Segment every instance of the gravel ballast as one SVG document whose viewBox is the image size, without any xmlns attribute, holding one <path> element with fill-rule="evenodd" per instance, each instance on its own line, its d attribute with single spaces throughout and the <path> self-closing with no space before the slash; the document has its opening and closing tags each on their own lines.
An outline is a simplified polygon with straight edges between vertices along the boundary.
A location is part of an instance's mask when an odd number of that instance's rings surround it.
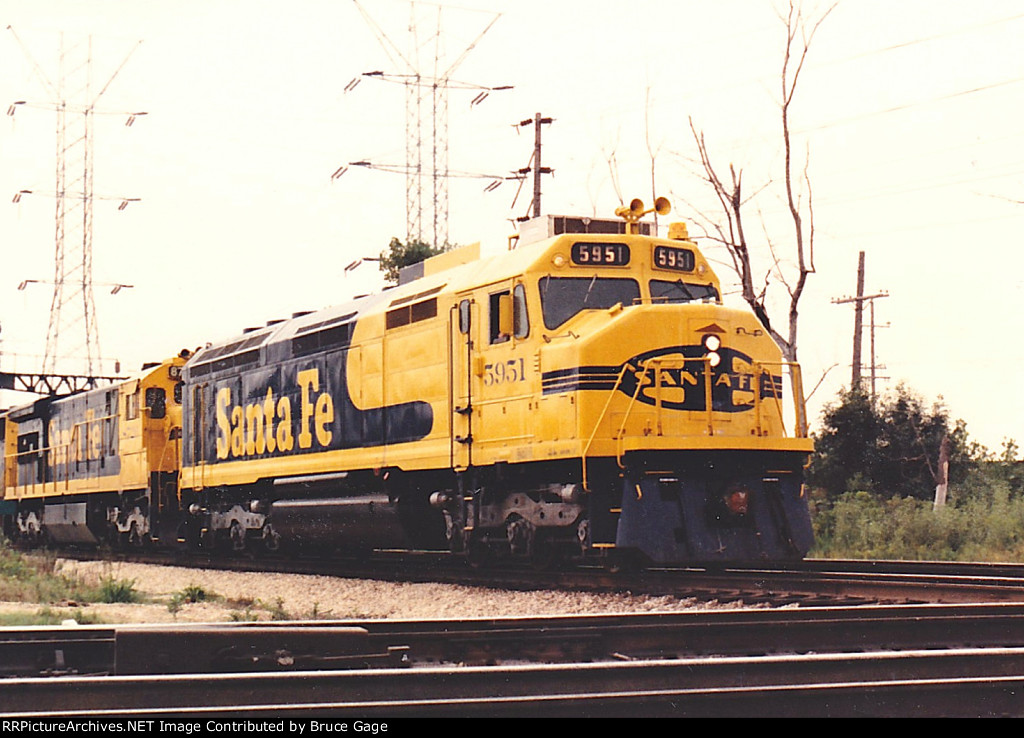
<svg viewBox="0 0 1024 738">
<path fill-rule="evenodd" d="M 92 584 L 108 578 L 131 581 L 141 600 L 140 604 L 58 603 L 49 608 L 79 622 L 108 623 L 222 622 L 247 620 L 374 619 L 445 619 L 597 613 L 664 612 L 723 607 L 717 603 L 701 603 L 691 599 L 559 591 L 508 591 L 435 583 L 401 583 L 305 575 L 217 571 L 139 564 L 58 560 L 59 573 Z M 0 612 L 31 612 L 43 606 L 21 603 L 1 603 Z M 182 595 L 185 591 L 206 593 L 206 602 L 188 602 Z"/>
</svg>

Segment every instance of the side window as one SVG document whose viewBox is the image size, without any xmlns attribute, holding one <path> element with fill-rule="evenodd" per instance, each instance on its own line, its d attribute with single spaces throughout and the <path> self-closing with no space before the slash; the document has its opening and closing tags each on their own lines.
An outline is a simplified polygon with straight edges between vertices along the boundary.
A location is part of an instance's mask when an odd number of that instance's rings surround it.
<svg viewBox="0 0 1024 738">
<path fill-rule="evenodd" d="M 133 420 L 139 417 L 139 392 L 136 388 L 136 391 L 125 396 L 125 416 L 126 420 Z"/>
<path fill-rule="evenodd" d="M 166 394 L 164 388 L 154 387 L 146 388 L 146 405 L 150 411 L 150 417 L 153 419 L 163 419 L 166 415 Z"/>
<path fill-rule="evenodd" d="M 106 392 L 106 400 L 105 415 L 102 426 L 103 430 L 105 450 L 101 457 L 101 466 L 105 465 L 103 456 L 112 456 L 117 454 L 117 432 L 118 434 L 117 419 L 118 392 L 116 389 Z"/>
<path fill-rule="evenodd" d="M 489 344 L 495 344 L 503 343 L 510 340 L 512 331 L 511 293 L 507 291 L 489 295 Z"/>
<path fill-rule="evenodd" d="M 525 288 L 523 284 L 517 284 L 514 289 L 513 294 L 513 332 L 515 337 L 521 339 L 527 337 L 529 333 L 529 323 L 527 311 L 526 296 Z"/>
<path fill-rule="evenodd" d="M 192 414 L 191 421 L 192 423 L 193 463 L 198 464 L 204 461 L 204 440 L 203 436 L 205 429 L 203 412 L 204 412 L 205 389 L 207 385 L 193 386 L 192 397 Z"/>
</svg>

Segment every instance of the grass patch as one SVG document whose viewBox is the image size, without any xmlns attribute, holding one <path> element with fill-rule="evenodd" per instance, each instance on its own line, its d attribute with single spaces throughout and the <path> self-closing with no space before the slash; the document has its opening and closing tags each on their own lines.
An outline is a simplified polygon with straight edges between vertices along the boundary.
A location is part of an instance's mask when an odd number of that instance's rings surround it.
<svg viewBox="0 0 1024 738">
<path fill-rule="evenodd" d="M 1011 491 L 1005 485 L 995 484 L 981 494 L 952 499 L 945 507 L 935 510 L 931 502 L 912 498 L 882 498 L 866 492 L 853 492 L 816 504 L 813 517 L 816 543 L 809 555 L 813 557 L 871 559 L 1024 562 L 1024 497 Z"/>
<path fill-rule="evenodd" d="M 51 604 L 69 601 L 85 601 L 90 599 L 90 590 L 78 580 L 60 574 L 57 568 L 57 559 L 54 554 L 47 552 L 26 554 L 13 550 L 4 542 L 0 542 L 0 600 L 12 602 L 22 602 Z"/>
<path fill-rule="evenodd" d="M 246 608 L 243 610 L 236 610 L 230 613 L 230 620 L 233 622 L 254 622 L 260 619 L 258 614 L 254 612 L 251 606 Z"/>
<path fill-rule="evenodd" d="M 79 608 L 59 609 L 46 607 L 31 611 L 17 611 L 5 613 L 0 613 L 0 626 L 8 627 L 43 626 L 59 625 L 69 620 L 73 620 L 81 625 L 99 624 L 103 622 L 99 617 L 90 612 L 85 611 Z"/>
<path fill-rule="evenodd" d="M 273 605 L 267 603 L 259 599 L 242 598 L 228 601 L 228 605 L 234 609 L 229 616 L 232 621 L 239 622 L 250 622 L 268 619 L 276 621 L 290 620 L 295 619 L 283 608 L 284 599 L 279 597 Z"/>
<path fill-rule="evenodd" d="M 314 602 L 312 607 L 303 617 L 303 619 L 310 620 L 323 620 L 334 619 L 333 613 L 329 610 L 321 610 L 319 602 Z"/>
<path fill-rule="evenodd" d="M 214 593 L 208 591 L 201 586 L 192 584 L 187 586 L 180 591 L 173 594 L 168 604 L 168 611 L 175 615 L 181 610 L 184 605 L 209 601 L 218 598 Z"/>
<path fill-rule="evenodd" d="M 12 550 L 5 543 L 0 543 L 0 579 L 20 581 L 24 581 L 32 576 L 36 573 L 36 569 L 30 565 L 22 555 Z"/>
<path fill-rule="evenodd" d="M 275 605 L 271 608 L 269 610 L 272 620 L 279 621 L 289 620 L 293 619 L 289 613 L 283 608 L 283 598 L 279 597 L 275 600 Z"/>
<path fill-rule="evenodd" d="M 105 576 L 100 582 L 97 592 L 96 599 L 104 603 L 136 603 L 141 601 L 141 597 L 135 588 L 136 580 L 117 579 L 112 576 Z"/>
<path fill-rule="evenodd" d="M 184 602 L 191 603 L 197 603 L 206 601 L 215 598 L 215 595 L 206 591 L 201 585 L 187 585 L 180 593 Z"/>
<path fill-rule="evenodd" d="M 98 584 L 87 584 L 77 577 L 64 575 L 59 569 L 57 554 L 48 551 L 25 553 L 12 549 L 6 542 L 0 541 L 0 601 L 53 605 L 71 602 L 136 603 L 143 601 L 134 580 L 120 579 L 108 573 L 101 578 Z M 63 619 L 78 619 L 73 611 L 70 615 L 63 612 L 57 622 Z"/>
</svg>

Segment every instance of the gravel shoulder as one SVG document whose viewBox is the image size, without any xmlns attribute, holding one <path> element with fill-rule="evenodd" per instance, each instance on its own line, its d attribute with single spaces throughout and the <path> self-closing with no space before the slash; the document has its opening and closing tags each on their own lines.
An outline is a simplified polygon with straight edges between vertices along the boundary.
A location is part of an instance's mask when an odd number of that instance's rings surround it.
<svg viewBox="0 0 1024 738">
<path fill-rule="evenodd" d="M 399 583 L 305 575 L 224 572 L 126 563 L 82 562 L 61 559 L 56 563 L 61 574 L 91 583 L 107 578 L 132 581 L 142 600 L 139 604 L 59 603 L 48 608 L 64 617 L 90 623 L 119 624 L 123 623 L 224 622 L 253 620 L 374 619 L 455 619 L 459 618 L 598 613 L 657 612 L 720 608 L 724 605 L 679 598 L 550 591 L 519 592 L 433 583 Z M 0 603 L 0 612 L 35 612 L 44 606 L 21 603 Z M 201 588 L 209 597 L 205 602 L 180 602 L 186 588 Z"/>
</svg>

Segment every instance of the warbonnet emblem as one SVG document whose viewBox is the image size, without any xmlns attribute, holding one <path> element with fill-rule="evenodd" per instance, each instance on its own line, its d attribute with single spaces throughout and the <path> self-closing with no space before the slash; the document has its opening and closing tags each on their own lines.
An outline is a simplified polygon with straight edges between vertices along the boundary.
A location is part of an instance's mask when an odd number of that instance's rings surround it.
<svg viewBox="0 0 1024 738">
<path fill-rule="evenodd" d="M 657 349 L 634 356 L 625 364 L 626 370 L 618 387 L 619 391 L 648 405 L 657 405 L 670 410 L 706 411 L 706 373 L 708 362 L 702 360 L 707 351 L 703 345 L 688 345 Z M 751 357 L 734 349 L 721 347 L 716 352 L 722 360 L 711 369 L 711 387 L 712 409 L 719 412 L 741 412 L 753 409 L 755 386 L 759 385 L 760 399 L 782 399 L 782 377 L 762 369 L 759 383 L 755 383 L 755 369 Z"/>
</svg>

